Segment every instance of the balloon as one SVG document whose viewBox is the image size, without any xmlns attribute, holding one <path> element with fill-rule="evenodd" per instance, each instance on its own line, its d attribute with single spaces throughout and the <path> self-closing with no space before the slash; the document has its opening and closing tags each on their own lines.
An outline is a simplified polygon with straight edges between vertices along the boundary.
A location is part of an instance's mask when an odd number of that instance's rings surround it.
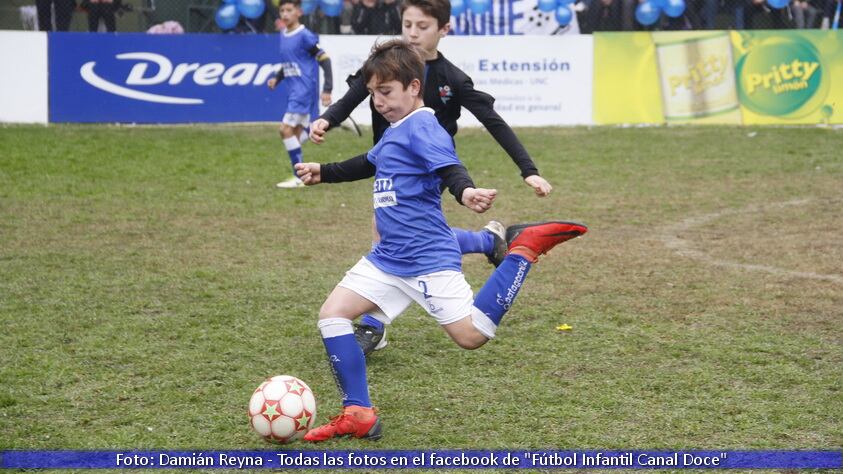
<svg viewBox="0 0 843 474">
<path fill-rule="evenodd" d="M 557 4 L 557 0 L 538 0 L 538 9 L 543 12 L 551 12 L 556 10 Z"/>
<path fill-rule="evenodd" d="M 342 11 L 343 7 L 343 0 L 319 0 L 319 4 L 320 8 L 326 16 L 331 17 L 336 17 L 340 15 Z"/>
<path fill-rule="evenodd" d="M 465 0 L 451 0 L 451 15 L 456 17 L 460 15 L 465 12 L 467 7 Z"/>
<path fill-rule="evenodd" d="M 668 0 L 649 0 L 652 5 L 661 10 L 662 9 L 667 5 Z"/>
<path fill-rule="evenodd" d="M 315 11 L 319 4 L 318 0 L 302 0 L 301 7 L 303 15 L 310 15 Z"/>
<path fill-rule="evenodd" d="M 260 17 L 264 12 L 265 8 L 265 4 L 264 0 L 237 0 L 237 9 L 244 17 L 252 19 Z"/>
<path fill-rule="evenodd" d="M 780 9 L 785 7 L 789 4 L 789 0 L 767 0 L 767 2 L 772 8 L 776 9 Z"/>
<path fill-rule="evenodd" d="M 472 14 L 485 14 L 491 10 L 491 0 L 468 0 L 468 7 L 471 11 Z"/>
<path fill-rule="evenodd" d="M 558 3 L 559 6 L 565 5 L 572 4 L 576 3 L 576 0 L 559 0 Z"/>
<path fill-rule="evenodd" d="M 641 24 L 647 26 L 654 24 L 659 19 L 660 13 L 660 9 L 654 5 L 650 1 L 646 1 L 637 5 L 635 12 L 635 19 Z"/>
<path fill-rule="evenodd" d="M 686 8 L 685 0 L 667 0 L 666 4 L 663 8 L 664 13 L 668 16 L 672 18 L 676 18 L 682 15 Z"/>
<path fill-rule="evenodd" d="M 233 29 L 238 23 L 240 15 L 236 6 L 232 4 L 228 4 L 220 7 L 215 14 L 216 23 L 220 29 L 225 30 Z"/>
<path fill-rule="evenodd" d="M 570 8 L 566 5 L 560 5 L 556 10 L 555 15 L 556 19 L 560 26 L 566 26 L 572 21 L 573 14 Z"/>
<path fill-rule="evenodd" d="M 237 0 L 223 0 L 223 3 L 226 4 L 236 4 L 237 2 Z"/>
</svg>

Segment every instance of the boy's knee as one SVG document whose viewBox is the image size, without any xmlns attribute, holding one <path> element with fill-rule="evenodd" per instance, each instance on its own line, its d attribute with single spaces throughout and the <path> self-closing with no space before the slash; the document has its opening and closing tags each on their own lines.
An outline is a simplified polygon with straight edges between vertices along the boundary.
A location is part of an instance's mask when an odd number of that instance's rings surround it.
<svg viewBox="0 0 843 474">
<path fill-rule="evenodd" d="M 483 345 L 490 340 L 487 338 L 478 331 L 474 331 L 461 334 L 454 338 L 454 340 L 460 348 L 470 350 L 474 350 L 483 346 Z"/>
<path fill-rule="evenodd" d="M 283 138 L 289 138 L 293 136 L 294 136 L 294 132 L 293 128 L 286 124 L 282 124 L 279 128 L 279 135 Z"/>
</svg>

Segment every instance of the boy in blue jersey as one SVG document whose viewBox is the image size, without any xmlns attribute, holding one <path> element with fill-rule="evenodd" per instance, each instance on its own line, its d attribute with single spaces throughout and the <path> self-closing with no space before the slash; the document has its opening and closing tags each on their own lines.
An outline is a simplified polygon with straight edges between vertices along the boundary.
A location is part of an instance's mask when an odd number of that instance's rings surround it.
<svg viewBox="0 0 843 474">
<path fill-rule="evenodd" d="M 495 98 L 475 88 L 472 79 L 438 51 L 438 43 L 450 32 L 451 4 L 449 0 L 403 0 L 400 7 L 402 22 L 402 38 L 417 47 L 425 62 L 424 87 L 421 94 L 425 105 L 433 109 L 437 120 L 454 137 L 458 131 L 457 121 L 465 110 L 471 112 L 483 125 L 517 166 L 524 181 L 540 197 L 548 196 L 552 189 L 551 184 L 542 176 L 529 154 L 510 127 L 494 109 Z M 347 79 L 349 91 L 312 123 L 310 137 L 316 145 L 325 140 L 327 131 L 337 126 L 361 103 L 370 98 L 359 70 Z M 482 253 L 496 267 L 506 255 L 506 228 L 499 222 L 491 221 L 480 231 L 453 228 L 463 254 Z M 374 317 L 365 314 L 356 327 L 356 336 L 365 354 L 384 348 L 387 343 L 385 327 Z M 373 108 L 371 100 L 373 139 L 376 144 L 390 124 Z"/>
<path fill-rule="evenodd" d="M 281 0 L 279 4 L 279 14 L 287 29 L 281 32 L 280 51 L 282 66 L 277 75 L 269 80 L 267 86 L 274 90 L 280 81 L 285 80 L 289 91 L 287 105 L 279 131 L 292 165 L 302 162 L 302 138 L 307 136 L 302 132 L 309 127 L 312 116 L 318 113 L 317 99 L 319 78 L 317 65 L 322 68 L 324 75 L 324 84 L 321 95 L 321 103 L 326 106 L 331 103 L 332 79 L 331 61 L 319 45 L 317 36 L 298 21 L 302 14 L 300 0 Z M 277 183 L 277 188 L 296 188 L 304 185 L 294 176 L 290 179 Z"/>
<path fill-rule="evenodd" d="M 391 123 L 381 140 L 364 156 L 334 164 L 303 163 L 296 165 L 297 174 L 306 185 L 357 180 L 374 176 L 373 202 L 380 239 L 370 253 L 349 270 L 321 307 L 318 325 L 333 373 L 343 398 L 343 411 L 329 423 L 309 431 L 304 440 L 317 442 L 340 436 L 373 439 L 381 437 L 381 421 L 369 397 L 365 357 L 355 338 L 352 321 L 364 313 L 372 314 L 388 325 L 414 301 L 422 306 L 460 347 L 475 350 L 493 338 L 503 316 L 513 303 L 532 263 L 556 245 L 587 232 L 584 225 L 564 222 L 550 222 L 512 226 L 508 253 L 475 298 L 461 271 L 461 253 L 457 238 L 448 226 L 441 208 L 441 186 L 445 185 L 461 204 L 481 214 L 490 208 L 497 194 L 496 190 L 476 188 L 456 155 L 453 140 L 437 121 L 432 109 L 424 107 L 420 93 L 423 85 L 424 64 L 415 47 L 401 40 L 393 40 L 376 47 L 362 69 L 375 109 Z"/>
</svg>

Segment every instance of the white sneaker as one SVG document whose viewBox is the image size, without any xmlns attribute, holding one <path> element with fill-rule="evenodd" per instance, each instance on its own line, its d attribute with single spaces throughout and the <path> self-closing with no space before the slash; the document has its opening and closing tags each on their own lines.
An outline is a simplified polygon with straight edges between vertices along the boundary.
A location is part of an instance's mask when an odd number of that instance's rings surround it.
<svg viewBox="0 0 843 474">
<path fill-rule="evenodd" d="M 296 177 L 291 178 L 276 184 L 276 187 L 280 189 L 289 189 L 293 188 L 304 187 L 304 183 L 300 179 Z"/>
</svg>

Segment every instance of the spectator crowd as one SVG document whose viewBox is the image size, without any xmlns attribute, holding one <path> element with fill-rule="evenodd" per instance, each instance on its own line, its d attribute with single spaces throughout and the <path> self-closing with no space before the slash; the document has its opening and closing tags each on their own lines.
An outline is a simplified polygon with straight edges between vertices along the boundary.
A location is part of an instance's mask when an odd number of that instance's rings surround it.
<svg viewBox="0 0 843 474">
<path fill-rule="evenodd" d="M 650 27 L 643 26 L 635 20 L 635 9 L 642 0 L 578 0 L 574 7 L 581 33 L 589 33 L 603 31 L 735 29 L 830 28 L 841 0 L 791 0 L 787 7 L 778 9 L 770 7 L 766 0 L 686 0 L 687 7 L 682 15 L 676 18 L 665 17 Z M 323 34 L 399 35 L 401 31 L 400 0 L 344 0 L 341 14 L 334 16 L 324 15 L 320 9 L 302 17 L 302 23 L 315 32 Z M 49 31 L 69 31 L 73 12 L 87 15 L 87 31 L 116 32 L 116 17 L 132 9 L 122 0 L 35 0 L 39 29 Z M 243 33 L 265 33 L 279 30 L 282 26 L 273 0 L 266 0 L 266 10 L 256 19 L 242 18 L 232 31 Z M 160 27 L 149 32 L 164 32 Z"/>
</svg>

